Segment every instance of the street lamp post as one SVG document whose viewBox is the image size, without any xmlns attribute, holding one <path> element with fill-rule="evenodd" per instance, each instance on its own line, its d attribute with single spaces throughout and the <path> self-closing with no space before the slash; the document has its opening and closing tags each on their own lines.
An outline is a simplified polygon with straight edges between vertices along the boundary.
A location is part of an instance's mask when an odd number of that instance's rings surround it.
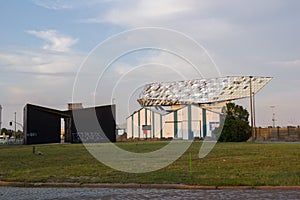
<svg viewBox="0 0 300 200">
<path fill-rule="evenodd" d="M 15 118 L 14 122 L 15 121 L 14 129 L 15 137 L 16 140 L 16 112 L 14 112 Z"/>
<path fill-rule="evenodd" d="M 253 120 L 254 134 L 255 138 L 257 136 L 256 133 L 256 119 L 255 104 L 255 95 L 253 91 L 252 95 L 253 93 Z"/>
<path fill-rule="evenodd" d="M 275 114 L 274 110 L 275 106 L 270 106 L 270 107 L 272 110 L 272 123 L 274 129 L 275 127 Z"/>
<path fill-rule="evenodd" d="M 250 93 L 250 111 L 251 119 L 250 117 L 251 123 L 251 129 L 252 137 L 252 141 L 254 141 L 254 135 L 253 120 L 253 99 L 252 95 L 253 97 L 252 86 L 252 80 L 253 76 L 249 76 Z"/>
<path fill-rule="evenodd" d="M 2 129 L 2 106 L 0 104 L 0 133 Z M 0 134 L 2 134 L 1 132 Z"/>
<path fill-rule="evenodd" d="M 16 140 L 17 130 L 16 126 L 19 125 L 22 129 L 24 132 L 24 128 L 22 124 L 16 121 L 16 117 L 17 119 L 16 114 L 18 113 L 14 112 L 14 120 L 11 121 L 10 120 L 9 125 L 12 126 L 14 122 L 14 136 Z"/>
</svg>

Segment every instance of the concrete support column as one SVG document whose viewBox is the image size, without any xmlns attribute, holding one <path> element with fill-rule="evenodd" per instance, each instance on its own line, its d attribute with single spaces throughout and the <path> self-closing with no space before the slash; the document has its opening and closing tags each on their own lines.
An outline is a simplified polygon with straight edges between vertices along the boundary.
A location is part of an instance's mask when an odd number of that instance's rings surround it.
<svg viewBox="0 0 300 200">
<path fill-rule="evenodd" d="M 140 138 L 140 126 L 141 128 L 140 119 L 140 109 L 138 112 L 138 138 Z"/>
<path fill-rule="evenodd" d="M 152 112 L 152 128 L 151 126 L 152 133 L 152 137 L 155 138 L 155 114 L 152 110 L 151 114 Z"/>
<path fill-rule="evenodd" d="M 131 124 L 132 134 L 132 138 L 134 138 L 134 113 L 131 117 Z"/>
<path fill-rule="evenodd" d="M 163 128 L 162 115 L 160 115 L 160 138 L 163 138 Z"/>
<path fill-rule="evenodd" d="M 177 111 L 178 110 L 174 111 L 174 138 L 178 138 L 178 112 Z"/>
<path fill-rule="evenodd" d="M 189 105 L 187 106 L 188 112 L 188 138 L 189 140 L 193 139 L 192 124 L 192 114 L 191 105 Z"/>
<path fill-rule="evenodd" d="M 202 117 L 203 125 L 202 123 L 203 128 L 202 126 L 203 132 L 203 138 L 206 137 L 207 133 L 207 128 L 206 113 L 206 109 L 202 108 Z"/>
</svg>

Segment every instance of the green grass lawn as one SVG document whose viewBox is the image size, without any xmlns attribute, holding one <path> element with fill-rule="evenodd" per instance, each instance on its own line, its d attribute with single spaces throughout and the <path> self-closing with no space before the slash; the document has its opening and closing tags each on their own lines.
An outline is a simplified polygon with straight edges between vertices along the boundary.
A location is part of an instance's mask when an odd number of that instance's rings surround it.
<svg viewBox="0 0 300 200">
<path fill-rule="evenodd" d="M 40 182 L 68 182 L 91 183 L 170 183 L 196 185 L 213 185 L 217 186 L 224 185 L 248 185 L 252 186 L 263 185 L 300 185 L 300 144 L 288 143 L 218 143 L 212 151 L 203 159 L 198 159 L 198 153 L 202 142 L 194 142 L 188 151 L 175 162 L 167 167 L 158 171 L 140 174 L 134 174 L 117 171 L 108 167 L 94 159 L 81 144 L 65 144 L 43 145 L 36 145 L 36 151 L 41 151 L 43 155 L 32 154 L 32 146 L 14 146 L 0 145 L 0 180 L 5 181 Z M 126 143 L 117 143 L 118 146 L 124 149 L 135 152 L 148 152 L 163 147 L 168 142 L 130 142 Z M 189 163 L 189 152 L 192 152 L 192 172 L 190 172 Z"/>
</svg>

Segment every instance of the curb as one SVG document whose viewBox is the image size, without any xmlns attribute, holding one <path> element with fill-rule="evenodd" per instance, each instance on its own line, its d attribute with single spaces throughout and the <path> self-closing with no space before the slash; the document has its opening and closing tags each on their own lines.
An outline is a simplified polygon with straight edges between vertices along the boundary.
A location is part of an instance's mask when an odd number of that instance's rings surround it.
<svg viewBox="0 0 300 200">
<path fill-rule="evenodd" d="M 55 187 L 59 188 L 63 187 L 64 188 L 131 188 L 140 189 L 138 188 L 147 189 L 178 189 L 201 190 L 300 190 L 300 186 L 201 186 L 193 185 L 171 184 L 144 184 L 128 183 L 124 184 L 118 183 L 98 183 L 92 184 L 86 183 L 80 184 L 82 183 L 39 183 L 17 182 L 12 182 L 0 181 L 0 186 L 5 187 L 3 186 L 10 187 L 50 187 L 55 188 Z"/>
</svg>

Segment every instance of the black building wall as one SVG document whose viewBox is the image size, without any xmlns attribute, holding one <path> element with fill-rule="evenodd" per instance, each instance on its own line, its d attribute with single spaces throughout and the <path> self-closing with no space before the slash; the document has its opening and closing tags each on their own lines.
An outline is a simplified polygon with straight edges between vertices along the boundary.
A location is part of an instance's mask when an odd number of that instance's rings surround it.
<svg viewBox="0 0 300 200">
<path fill-rule="evenodd" d="M 94 108 L 90 108 L 78 109 L 70 111 L 66 111 L 65 113 L 71 115 L 71 120 L 69 121 L 72 125 L 66 124 L 66 127 L 70 127 L 70 137 L 66 138 L 72 138 L 70 142 L 74 143 L 87 142 L 116 142 L 116 133 L 115 110 L 115 105 L 108 105 L 106 106 L 99 106 Z"/>
<path fill-rule="evenodd" d="M 62 116 L 59 110 L 50 109 L 39 106 L 28 104 L 27 104 L 24 109 L 24 128 L 25 140 L 25 144 L 32 144 L 55 143 L 59 143 L 60 141 L 61 118 Z"/>
<path fill-rule="evenodd" d="M 77 143 L 84 142 L 91 142 L 95 143 L 100 142 L 115 142 L 116 140 L 115 105 L 99 106 L 98 107 L 86 108 L 75 110 L 61 111 L 44 107 L 28 104 L 24 108 L 24 124 L 25 144 L 59 143 L 61 139 L 60 137 L 61 127 L 61 118 L 65 118 L 65 142 Z"/>
</svg>

